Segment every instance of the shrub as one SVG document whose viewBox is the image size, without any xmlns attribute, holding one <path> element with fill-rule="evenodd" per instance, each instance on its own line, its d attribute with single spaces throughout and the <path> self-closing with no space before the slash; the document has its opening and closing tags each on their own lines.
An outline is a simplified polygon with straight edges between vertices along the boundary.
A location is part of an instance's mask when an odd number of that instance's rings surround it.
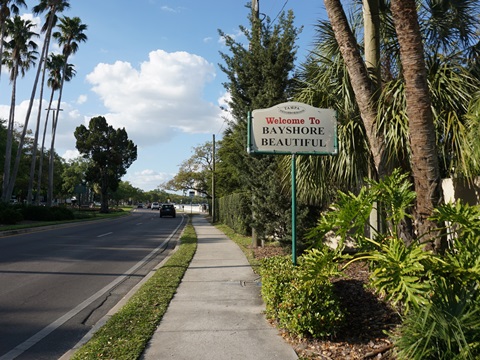
<svg viewBox="0 0 480 360">
<path fill-rule="evenodd" d="M 310 336 L 318 338 L 334 335 L 336 330 L 342 323 L 344 319 L 344 314 L 334 293 L 333 284 L 329 281 L 330 276 L 338 273 L 334 258 L 335 254 L 331 251 L 314 249 L 307 252 L 300 258 L 298 266 L 294 266 L 291 260 L 286 256 L 269 258 L 263 261 L 261 266 L 262 284 L 262 296 L 266 304 L 267 317 L 277 320 L 280 326 L 293 335 L 301 337 Z"/>
<path fill-rule="evenodd" d="M 477 286 L 466 287 L 458 283 L 448 283 L 443 279 L 439 279 L 430 303 L 425 306 L 418 307 L 409 312 L 394 339 L 397 350 L 398 360 L 472 360 L 480 358 L 480 306 Z"/>
<path fill-rule="evenodd" d="M 73 220 L 74 216 L 73 212 L 69 209 L 64 207 L 55 207 L 33 206 L 22 206 L 22 210 L 24 218 L 28 220 L 39 221 L 56 221 Z"/>
<path fill-rule="evenodd" d="M 19 210 L 19 209 L 14 207 L 8 206 L 0 208 L 0 221 L 2 224 L 9 225 L 14 225 L 18 222 L 23 220 L 24 218 L 22 214 Z"/>
<path fill-rule="evenodd" d="M 276 320 L 278 317 L 278 313 L 280 305 L 283 301 L 285 291 L 294 278 L 295 274 L 294 267 L 290 257 L 286 256 L 274 256 L 262 260 L 260 270 L 260 274 L 262 278 L 261 294 L 266 306 L 266 314 L 267 318 Z"/>
</svg>

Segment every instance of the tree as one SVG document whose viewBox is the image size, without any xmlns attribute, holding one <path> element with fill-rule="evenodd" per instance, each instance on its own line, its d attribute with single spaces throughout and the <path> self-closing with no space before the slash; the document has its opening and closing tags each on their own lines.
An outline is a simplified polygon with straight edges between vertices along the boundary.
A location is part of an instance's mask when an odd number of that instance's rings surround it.
<svg viewBox="0 0 480 360">
<path fill-rule="evenodd" d="M 180 166 L 179 171 L 173 178 L 160 186 L 166 190 L 181 191 L 194 190 L 210 198 L 211 196 L 211 182 L 213 170 L 213 163 L 212 142 L 207 141 L 205 144 L 193 148 L 193 155 L 188 159 L 182 162 Z"/>
<path fill-rule="evenodd" d="M 66 80 L 68 61 L 69 56 L 76 53 L 80 42 L 84 42 L 88 39 L 84 32 L 87 30 L 87 25 L 81 23 L 81 19 L 77 17 L 72 18 L 66 17 L 62 17 L 58 26 L 60 30 L 53 33 L 53 37 L 58 41 L 58 43 L 62 48 L 62 53 L 64 57 L 64 66 L 61 73 L 62 74 L 60 82 L 59 93 L 56 110 L 54 113 L 52 125 L 52 134 L 50 150 L 53 153 L 55 138 L 62 98 L 64 84 Z M 49 179 L 47 199 L 47 203 L 51 205 L 53 189 L 53 168 L 54 164 L 52 158 L 50 158 L 49 165 Z"/>
<path fill-rule="evenodd" d="M 55 93 L 60 88 L 61 74 L 62 70 L 64 67 L 64 54 L 50 54 L 45 63 L 46 68 L 49 72 L 49 77 L 46 84 L 51 88 L 51 92 L 46 115 L 44 126 L 39 158 L 37 188 L 37 193 L 39 195 L 42 181 L 43 164 L 46 136 L 50 114 L 53 113 L 52 106 Z M 67 71 L 65 80 L 69 82 L 76 73 L 73 64 L 68 64 L 66 71 Z M 37 205 L 40 198 L 37 195 Z"/>
<path fill-rule="evenodd" d="M 6 29 L 9 39 L 5 44 L 5 51 L 3 60 L 7 65 L 10 70 L 10 81 L 12 84 L 12 91 L 9 120 L 7 130 L 7 138 L 3 179 L 2 197 L 2 201 L 7 202 L 11 197 L 13 191 L 16 174 L 20 161 L 20 156 L 22 152 L 23 143 L 27 129 L 25 124 L 17 151 L 16 159 L 14 169 L 12 175 L 10 172 L 11 164 L 12 146 L 15 118 L 16 92 L 16 85 L 19 74 L 23 76 L 30 67 L 34 65 L 37 53 L 36 49 L 38 45 L 31 39 L 39 35 L 31 30 L 35 25 L 29 20 L 23 20 L 18 15 L 13 18 L 6 21 Z"/>
<path fill-rule="evenodd" d="M 364 126 L 372 156 L 376 172 L 381 178 L 385 173 L 384 140 L 382 134 L 376 131 L 376 111 L 375 94 L 376 90 L 375 83 L 370 78 L 364 61 L 361 55 L 360 49 L 352 32 L 340 0 L 325 0 L 324 2 L 339 49 L 348 72 L 351 84 Z"/>
<path fill-rule="evenodd" d="M 39 101 L 33 146 L 32 160 L 30 170 L 30 176 L 28 189 L 27 202 L 30 203 L 32 199 L 34 177 L 35 177 L 37 147 L 40 128 L 40 123 L 43 105 L 43 92 L 45 83 L 46 69 L 46 60 L 48 55 L 52 31 L 57 21 L 57 13 L 69 8 L 69 4 L 67 1 L 59 0 L 41 0 L 40 3 L 33 8 L 33 14 L 38 15 L 48 10 L 46 21 L 41 30 L 45 35 L 44 41 L 35 79 L 27 113 L 25 123 L 28 123 L 36 92 L 40 73 L 42 73 L 42 77 L 40 83 Z M 40 179 L 41 174 L 39 174 Z"/>
<path fill-rule="evenodd" d="M 121 177 L 126 174 L 126 171 L 137 158 L 137 147 L 132 141 L 128 139 L 127 133 L 124 128 L 115 130 L 113 127 L 108 125 L 104 117 L 99 116 L 91 119 L 87 128 L 83 125 L 77 127 L 74 134 L 76 139 L 76 147 L 83 157 L 91 159 L 86 175 L 86 180 L 99 185 L 101 192 L 102 203 L 101 212 L 108 212 L 108 199 L 109 191 L 116 191 L 118 187 Z"/>
<path fill-rule="evenodd" d="M 258 240 L 279 235 L 276 231 L 286 229 L 291 222 L 289 209 L 291 203 L 289 194 L 279 180 L 280 176 L 278 165 L 281 156 L 265 155 L 250 156 L 246 153 L 247 127 L 247 115 L 255 109 L 266 108 L 287 101 L 290 97 L 293 83 L 292 76 L 296 54 L 295 42 L 300 31 L 293 26 L 294 17 L 293 12 L 283 13 L 278 18 L 278 22 L 274 25 L 268 17 L 260 21 L 257 9 L 254 8 L 250 17 L 251 31 L 241 26 L 242 31 L 249 42 L 248 47 L 220 31 L 220 34 L 224 39 L 232 55 L 222 54 L 225 65 L 219 65 L 228 78 L 228 82 L 223 85 L 231 95 L 231 100 L 228 105 L 234 119 L 225 133 L 222 142 L 222 147 L 219 151 L 220 163 L 231 164 L 231 166 L 224 166 L 222 170 L 231 172 L 231 178 L 241 186 L 236 191 L 251 194 L 252 201 L 253 225 L 257 230 L 253 236 L 255 245 L 260 244 Z M 223 147 L 230 151 L 222 151 Z"/>
<path fill-rule="evenodd" d="M 478 79 L 465 64 L 474 64 L 469 48 L 476 41 L 470 29 L 478 27 L 478 20 L 474 20 L 478 11 L 472 2 L 459 3 L 453 2 L 421 2 L 420 33 L 425 35 L 423 39 L 425 46 L 421 56 L 425 57 L 429 89 L 431 94 L 436 145 L 436 155 L 440 160 L 441 176 L 462 176 L 471 177 L 479 171 L 471 167 L 472 152 L 469 140 L 466 118 L 470 101 L 479 85 Z M 301 194 L 329 196 L 321 184 L 338 186 L 342 189 L 358 189 L 363 183 L 362 177 L 367 175 L 364 158 L 370 152 L 363 119 L 358 119 L 360 105 L 353 89 L 355 83 L 338 41 L 338 28 L 333 27 L 334 22 L 321 22 L 317 27 L 320 36 L 308 62 L 304 64 L 299 76 L 299 85 L 296 99 L 321 107 L 333 107 L 337 110 L 339 121 L 339 141 L 341 148 L 338 156 L 330 158 L 303 158 L 299 167 L 299 187 L 308 187 Z M 380 33 L 382 86 L 378 98 L 374 92 L 375 100 L 371 104 L 379 103 L 375 108 L 374 131 L 382 134 L 384 147 L 382 160 L 387 174 L 397 167 L 412 173 L 413 160 L 411 150 L 409 120 L 406 115 L 404 64 L 401 60 L 397 34 L 388 2 L 381 1 L 379 6 L 381 21 Z M 358 17 L 354 17 L 351 28 L 345 22 L 343 29 L 349 32 L 356 38 L 363 34 L 362 29 L 354 26 L 361 23 Z M 340 2 L 328 1 L 338 11 L 343 11 Z M 360 56 L 363 52 L 360 40 L 356 40 Z M 367 63 L 367 49 L 365 49 L 365 58 Z M 358 65 L 364 61 L 359 57 Z M 353 54 L 349 51 L 347 57 Z M 369 81 L 374 82 L 374 77 Z"/>
<path fill-rule="evenodd" d="M 1 41 L 0 42 L 0 76 L 3 63 L 4 42 L 6 29 L 6 23 L 8 19 L 10 19 L 11 15 L 19 15 L 19 7 L 26 7 L 25 0 L 4 0 L 0 2 L 0 37 Z"/>
</svg>

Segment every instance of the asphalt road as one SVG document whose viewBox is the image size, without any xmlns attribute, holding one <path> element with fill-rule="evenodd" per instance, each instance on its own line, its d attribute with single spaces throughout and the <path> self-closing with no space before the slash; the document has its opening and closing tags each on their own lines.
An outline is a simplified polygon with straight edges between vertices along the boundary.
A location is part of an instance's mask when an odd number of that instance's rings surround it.
<svg viewBox="0 0 480 360">
<path fill-rule="evenodd" d="M 159 218 L 159 212 L 148 209 L 138 209 L 132 215 L 113 220 L 90 222 L 59 228 L 0 238 L 0 360 L 15 359 L 27 360 L 57 359 L 74 346 L 114 305 L 173 249 L 186 220 L 180 214 L 175 218 Z"/>
</svg>

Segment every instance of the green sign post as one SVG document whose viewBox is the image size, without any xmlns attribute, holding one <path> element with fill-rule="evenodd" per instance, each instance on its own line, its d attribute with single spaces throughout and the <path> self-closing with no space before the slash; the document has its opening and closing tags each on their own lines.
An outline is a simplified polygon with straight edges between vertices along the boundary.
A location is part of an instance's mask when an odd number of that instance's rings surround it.
<svg viewBox="0 0 480 360">
<path fill-rule="evenodd" d="M 338 151 L 337 130 L 336 112 L 331 109 L 322 109 L 298 102 L 286 102 L 264 109 L 258 109 L 249 114 L 248 118 L 247 139 L 247 153 L 252 154 L 264 154 L 291 155 L 292 229 L 292 261 L 295 266 L 296 262 L 296 155 L 336 155 Z"/>
</svg>

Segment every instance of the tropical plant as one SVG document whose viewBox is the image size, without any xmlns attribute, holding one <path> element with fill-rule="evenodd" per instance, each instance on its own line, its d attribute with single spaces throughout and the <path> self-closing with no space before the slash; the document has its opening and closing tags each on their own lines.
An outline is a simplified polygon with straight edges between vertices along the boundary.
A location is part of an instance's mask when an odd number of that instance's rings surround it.
<svg viewBox="0 0 480 360">
<path fill-rule="evenodd" d="M 50 97 L 47 109 L 43 132 L 42 140 L 39 157 L 37 184 L 37 195 L 36 199 L 37 205 L 40 200 L 40 195 L 42 181 L 43 165 L 45 146 L 46 135 L 49 121 L 50 114 L 55 113 L 55 109 L 52 109 L 52 106 L 55 92 L 59 90 L 62 70 L 64 67 L 64 54 L 50 54 L 49 58 L 47 58 L 45 65 L 49 73 L 49 77 L 47 81 L 47 84 L 51 89 Z M 73 64 L 68 64 L 66 71 L 67 71 L 65 80 L 70 81 L 76 73 Z"/>
<path fill-rule="evenodd" d="M 2 201 L 6 202 L 10 199 L 12 194 L 16 175 L 15 168 L 18 170 L 19 162 L 15 161 L 15 167 L 11 175 L 11 160 L 15 118 L 16 92 L 17 79 L 19 75 L 24 76 L 26 72 L 34 63 L 37 58 L 37 44 L 31 39 L 39 35 L 31 30 L 35 25 L 31 20 L 24 20 L 18 16 L 6 21 L 6 32 L 9 38 L 5 43 L 5 51 L 3 55 L 3 61 L 10 70 L 10 81 L 12 84 L 12 92 L 9 117 L 7 129 L 7 138 L 5 156 L 2 193 Z M 17 151 L 18 160 L 22 151 L 22 139 L 24 140 L 26 129 L 24 127 Z"/>
<path fill-rule="evenodd" d="M 71 18 L 67 17 L 62 17 L 58 26 L 59 30 L 53 33 L 53 37 L 58 41 L 58 43 L 62 48 L 62 53 L 64 57 L 64 61 L 60 83 L 58 100 L 52 123 L 52 133 L 50 151 L 51 155 L 49 161 L 49 179 L 47 197 L 47 204 L 51 206 L 53 194 L 53 176 L 54 164 L 52 156 L 54 149 L 56 132 L 59 116 L 64 85 L 66 80 L 68 63 L 68 59 L 70 55 L 74 54 L 78 51 L 79 43 L 87 41 L 87 37 L 85 33 L 87 29 L 87 25 L 82 23 L 80 18 L 76 17 Z"/>
<path fill-rule="evenodd" d="M 468 116 L 475 108 L 471 103 L 479 86 L 479 79 L 475 72 L 475 44 L 478 49 L 478 42 L 474 36 L 474 30 L 478 25 L 478 8 L 473 1 L 461 2 L 431 2 L 421 1 L 419 5 L 419 20 L 425 46 L 424 50 L 434 121 L 440 171 L 442 176 L 450 175 L 472 177 L 479 173 L 479 164 L 475 155 L 476 142 L 471 137 L 478 127 L 478 116 Z M 347 71 L 346 59 L 340 55 L 341 46 L 347 46 L 344 36 L 342 45 L 335 37 L 339 31 L 339 16 L 343 19 L 343 30 L 349 31 L 339 1 L 328 1 L 334 7 L 336 32 L 331 28 L 334 22 L 320 21 L 317 26 L 318 36 L 310 58 L 303 64 L 299 72 L 297 89 L 295 99 L 320 107 L 334 108 L 338 115 L 338 133 L 340 148 L 339 154 L 334 157 L 297 157 L 298 179 L 298 195 L 314 203 L 326 203 L 332 196 L 330 189 L 342 189 L 356 192 L 360 189 L 366 176 L 373 176 L 369 170 L 370 156 L 370 139 L 359 116 L 360 106 L 354 94 L 353 80 Z M 409 139 L 410 129 L 406 113 L 405 85 L 397 36 L 388 2 L 379 1 L 381 59 L 382 91 L 378 98 L 378 106 L 374 109 L 376 114 L 375 127 L 383 136 L 385 147 L 382 160 L 388 174 L 395 168 L 400 167 L 409 172 L 414 163 L 411 159 Z M 367 33 L 361 27 L 361 17 L 355 12 L 349 19 L 351 30 L 361 54 L 363 49 L 360 36 Z M 289 164 L 285 161 L 284 168 L 288 169 Z M 438 46 L 441 37 L 443 46 Z M 367 1 L 371 5 L 377 1 Z M 350 48 L 355 45 L 349 41 Z M 367 48 L 364 52 L 367 58 Z"/>
<path fill-rule="evenodd" d="M 5 39 L 6 23 L 9 18 L 13 15 L 18 15 L 19 13 L 20 7 L 26 7 L 25 0 L 2 0 L 0 3 L 0 40 L 1 38 L 0 45 L 0 77 L 3 63 L 4 41 Z"/>
<path fill-rule="evenodd" d="M 36 125 L 32 149 L 32 160 L 31 164 L 27 198 L 27 202 L 31 203 L 33 196 L 33 189 L 36 165 L 36 157 L 38 140 L 40 129 L 40 123 L 43 106 L 43 94 L 46 72 L 46 60 L 49 53 L 49 49 L 52 31 L 57 21 L 57 13 L 61 12 L 70 7 L 68 1 L 58 0 L 41 0 L 33 9 L 33 14 L 38 15 L 48 10 L 46 21 L 41 30 L 45 35 L 41 55 L 37 69 L 37 73 L 34 81 L 32 93 L 27 111 L 25 124 L 28 124 L 33 104 L 40 73 L 42 73 L 42 77 L 40 81 L 40 87 L 39 100 Z M 41 175 L 39 174 L 39 180 Z"/>
</svg>

